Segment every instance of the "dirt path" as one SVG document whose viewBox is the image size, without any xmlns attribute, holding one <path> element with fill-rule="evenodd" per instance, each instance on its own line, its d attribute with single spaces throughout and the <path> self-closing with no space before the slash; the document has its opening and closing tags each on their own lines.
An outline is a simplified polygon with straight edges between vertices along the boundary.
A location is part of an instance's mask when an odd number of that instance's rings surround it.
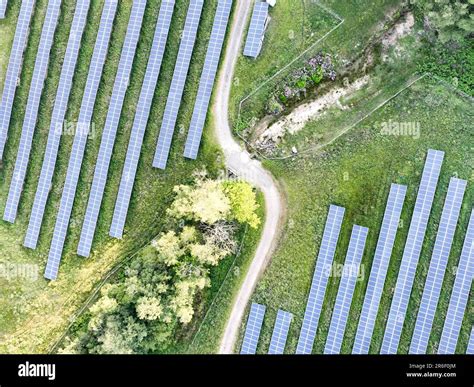
<svg viewBox="0 0 474 387">
<path fill-rule="evenodd" d="M 283 199 L 273 178 L 269 172 L 264 169 L 259 161 L 251 159 L 248 153 L 240 147 L 233 137 L 228 119 L 228 112 L 229 100 L 235 66 L 240 50 L 246 24 L 253 2 L 246 0 L 239 0 L 236 6 L 225 55 L 221 69 L 219 81 L 216 90 L 216 102 L 213 107 L 216 129 L 216 137 L 224 152 L 227 166 L 236 174 L 254 185 L 263 192 L 265 198 L 266 216 L 262 236 L 247 274 L 234 302 L 222 339 L 219 351 L 221 353 L 232 353 L 238 334 L 245 309 L 259 278 L 269 261 L 277 242 L 284 211 Z"/>
</svg>

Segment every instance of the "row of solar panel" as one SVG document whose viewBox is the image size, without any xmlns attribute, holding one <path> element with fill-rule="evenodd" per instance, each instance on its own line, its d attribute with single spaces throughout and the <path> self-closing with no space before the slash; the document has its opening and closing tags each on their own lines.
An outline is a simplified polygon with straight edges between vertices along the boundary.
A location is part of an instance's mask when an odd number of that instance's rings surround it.
<svg viewBox="0 0 474 387">
<path fill-rule="evenodd" d="M 45 276 L 50 279 L 56 278 L 71 213 L 94 106 L 118 2 L 114 0 L 108 0 L 105 4 L 83 99 L 52 243 Z M 146 0 L 134 1 L 103 134 L 89 200 L 78 249 L 78 255 L 89 256 L 100 209 L 117 130 L 146 5 Z M 53 177 L 65 115 L 81 41 L 90 4 L 90 0 L 80 0 L 77 4 L 55 102 L 43 165 L 24 244 L 31 248 L 36 248 L 49 191 Z M 163 0 L 158 19 L 154 39 L 131 136 L 109 235 L 116 237 L 122 236 L 144 135 L 161 66 L 175 4 L 174 0 Z M 5 209 L 4 220 L 14 223 L 26 174 L 39 105 L 61 2 L 57 0 L 50 0 L 38 51 L 15 168 Z M 217 70 L 233 0 L 219 0 L 200 83 L 185 153 L 187 158 L 196 158 Z M 193 50 L 204 0 L 192 0 L 190 4 L 166 109 L 157 149 L 163 167 L 166 163 Z M 21 59 L 26 42 L 33 9 L 32 2 L 23 2 L 21 9 L 1 106 L 1 119 L 0 144 L 2 151 L 5 143 L 17 79 L 21 70 Z M 170 140 L 165 143 L 160 140 L 164 136 Z"/>
<path fill-rule="evenodd" d="M 266 310 L 265 306 L 256 303 L 252 303 L 241 348 L 241 354 L 254 354 L 256 353 L 261 330 Z M 270 354 L 283 354 L 285 349 L 288 334 L 293 315 L 290 313 L 282 310 L 278 310 L 268 352 Z"/>
<path fill-rule="evenodd" d="M 396 288 L 384 337 L 381 353 L 396 353 L 416 270 L 440 172 L 444 153 L 429 149 L 411 223 Z M 435 243 L 410 349 L 410 353 L 426 353 L 434 318 L 467 184 L 465 180 L 452 178 L 449 185 Z M 400 219 L 407 188 L 396 184 L 392 184 L 375 253 L 352 353 L 357 354 L 368 354 L 387 272 Z M 328 282 L 338 239 L 344 213 L 344 208 L 332 205 L 329 210 L 296 352 L 300 354 L 311 354 Z M 355 225 L 353 229 L 326 342 L 324 353 L 339 353 L 341 348 L 363 251 L 368 230 L 363 227 Z M 454 353 L 469 295 L 470 286 L 474 277 L 473 247 L 474 231 L 474 210 L 469 223 L 439 347 L 438 353 Z M 399 319 L 391 322 L 390 315 L 398 313 Z"/>
</svg>

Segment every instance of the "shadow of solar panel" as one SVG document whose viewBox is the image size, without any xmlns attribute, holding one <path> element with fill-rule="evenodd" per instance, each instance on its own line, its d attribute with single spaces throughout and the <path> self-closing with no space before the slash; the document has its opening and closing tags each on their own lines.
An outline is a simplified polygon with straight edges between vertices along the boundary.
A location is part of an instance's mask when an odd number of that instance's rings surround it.
<svg viewBox="0 0 474 387">
<path fill-rule="evenodd" d="M 389 264 L 405 198 L 407 187 L 402 185 L 392 184 L 389 195 L 375 252 L 365 297 L 360 317 L 354 344 L 352 351 L 353 354 L 368 354 L 372 336 L 378 311 Z"/>
<path fill-rule="evenodd" d="M 463 199 L 468 181 L 452 178 L 450 182 L 442 214 L 427 276 L 413 334 L 409 352 L 411 354 L 425 354 L 427 349 L 430 335 L 438 303 L 451 249 Z"/>
<path fill-rule="evenodd" d="M 139 99 L 132 129 L 118 194 L 116 201 L 112 222 L 109 233 L 111 237 L 121 238 L 122 236 L 134 183 L 144 135 L 157 82 L 160 71 L 167 40 L 175 2 L 168 0 L 163 0 L 160 10 L 151 51 Z"/>
<path fill-rule="evenodd" d="M 33 13 L 36 0 L 22 1 L 14 38 L 6 74 L 0 106 L 0 159 L 3 159 L 3 155 L 8 133 L 12 110 L 16 89 L 22 68 L 23 56 L 27 43 L 29 31 L 29 27 Z"/>
<path fill-rule="evenodd" d="M 204 0 L 191 0 L 189 7 L 183 32 L 170 90 L 168 96 L 159 136 L 153 162 L 153 167 L 165 170 L 169 154 L 173 135 L 181 103 L 195 43 L 203 6 Z"/>
<path fill-rule="evenodd" d="M 474 276 L 474 209 L 471 213 L 463 247 L 457 269 L 454 285 L 452 291 L 441 337 L 438 348 L 438 354 L 454 354 L 455 352 L 464 315 L 468 301 L 471 287 Z"/>
<path fill-rule="evenodd" d="M 254 8 L 248 32 L 247 37 L 246 43 L 244 49 L 244 55 L 253 58 L 257 58 L 260 53 L 263 43 L 266 23 L 268 16 L 269 4 L 265 2 L 255 2 Z"/>
<path fill-rule="evenodd" d="M 211 96 L 215 80 L 227 27 L 230 13 L 232 6 L 232 0 L 221 0 L 218 4 L 207 52 L 201 77 L 197 96 L 185 146 L 184 157 L 192 159 L 196 159 L 198 154 L 204 126 L 209 106 Z"/>
<path fill-rule="evenodd" d="M 339 354 L 341 349 L 354 291 L 360 270 L 360 266 L 365 247 L 368 232 L 368 228 L 354 225 L 351 236 L 341 279 L 331 321 L 324 351 L 325 354 Z"/>
<path fill-rule="evenodd" d="M 395 354 L 397 351 L 415 275 L 429 218 L 443 160 L 444 156 L 444 152 L 429 149 L 417 197 L 407 238 L 394 294 L 392 301 L 381 350 L 381 354 Z"/>
<path fill-rule="evenodd" d="M 262 305 L 256 303 L 252 303 L 250 313 L 248 319 L 240 354 L 255 354 L 256 352 L 264 317 L 266 309 L 266 307 Z"/>
<path fill-rule="evenodd" d="M 63 64 L 53 109 L 46 148 L 41 171 L 26 235 L 24 243 L 24 246 L 32 249 L 36 248 L 44 214 L 47 200 L 53 177 L 59 145 L 69 98 L 80 46 L 90 4 L 90 0 L 78 0 L 76 6 Z"/>
<path fill-rule="evenodd" d="M 50 52 L 52 47 L 54 35 L 60 12 L 61 0 L 50 0 L 47 9 L 32 77 L 26 109 L 22 128 L 21 137 L 13 174 L 6 203 L 3 219 L 11 223 L 15 221 L 21 194 L 25 179 L 32 145 L 33 136 L 36 125 L 41 95 L 46 77 L 48 68 Z"/>
<path fill-rule="evenodd" d="M 331 204 L 329 211 L 316 264 L 304 317 L 302 326 L 296 351 L 297 354 L 311 354 L 318 324 L 324 300 L 326 289 L 339 236 L 345 209 Z"/>
<path fill-rule="evenodd" d="M 89 198 L 78 247 L 78 254 L 85 257 L 89 256 L 96 227 L 106 183 L 108 171 L 115 141 L 118 126 L 125 97 L 129 82 L 130 75 L 140 34 L 144 13 L 146 6 L 146 0 L 133 1 L 133 5 L 116 77 L 103 133 Z"/>
<path fill-rule="evenodd" d="M 98 33 L 90 66 L 87 80 L 80 110 L 79 117 L 67 171 L 66 178 L 49 253 L 45 273 L 45 277 L 51 280 L 56 279 L 69 223 L 86 144 L 89 134 L 93 110 L 95 102 L 103 68 L 107 54 L 114 19 L 118 4 L 117 0 L 106 0 L 103 9 Z"/>
</svg>

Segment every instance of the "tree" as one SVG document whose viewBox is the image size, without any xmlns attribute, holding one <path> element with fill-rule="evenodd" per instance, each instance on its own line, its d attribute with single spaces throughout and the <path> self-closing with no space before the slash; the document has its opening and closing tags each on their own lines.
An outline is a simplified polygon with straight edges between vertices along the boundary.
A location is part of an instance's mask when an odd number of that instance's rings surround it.
<svg viewBox="0 0 474 387">
<path fill-rule="evenodd" d="M 238 223 L 247 223 L 253 228 L 257 228 L 260 223 L 260 219 L 256 213 L 258 206 L 255 193 L 251 186 L 247 183 L 242 181 L 227 181 L 223 183 L 224 191 L 230 202 L 232 216 Z"/>
<path fill-rule="evenodd" d="M 440 42 L 444 44 L 451 42 L 460 43 L 465 38 L 474 33 L 474 0 L 410 0 L 424 15 L 428 27 L 434 30 Z"/>
</svg>

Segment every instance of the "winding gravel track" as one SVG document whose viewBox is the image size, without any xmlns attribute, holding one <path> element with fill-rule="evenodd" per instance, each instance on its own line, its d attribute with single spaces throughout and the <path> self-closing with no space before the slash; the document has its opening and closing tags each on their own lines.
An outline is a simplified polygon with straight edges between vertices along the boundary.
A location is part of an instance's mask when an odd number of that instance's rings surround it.
<svg viewBox="0 0 474 387">
<path fill-rule="evenodd" d="M 253 292 L 260 276 L 269 262 L 277 242 L 284 212 L 283 199 L 273 178 L 269 172 L 265 170 L 259 161 L 251 159 L 249 153 L 241 148 L 239 144 L 233 138 L 228 118 L 229 99 L 236 62 L 240 53 L 240 49 L 245 29 L 253 2 L 248 0 L 238 0 L 235 10 L 224 57 L 216 90 L 215 102 L 213 107 L 216 129 L 216 137 L 225 155 L 227 167 L 240 177 L 248 181 L 262 191 L 265 199 L 266 215 L 262 236 L 247 274 L 234 302 L 220 345 L 219 354 L 232 354 L 246 307 Z"/>
</svg>

